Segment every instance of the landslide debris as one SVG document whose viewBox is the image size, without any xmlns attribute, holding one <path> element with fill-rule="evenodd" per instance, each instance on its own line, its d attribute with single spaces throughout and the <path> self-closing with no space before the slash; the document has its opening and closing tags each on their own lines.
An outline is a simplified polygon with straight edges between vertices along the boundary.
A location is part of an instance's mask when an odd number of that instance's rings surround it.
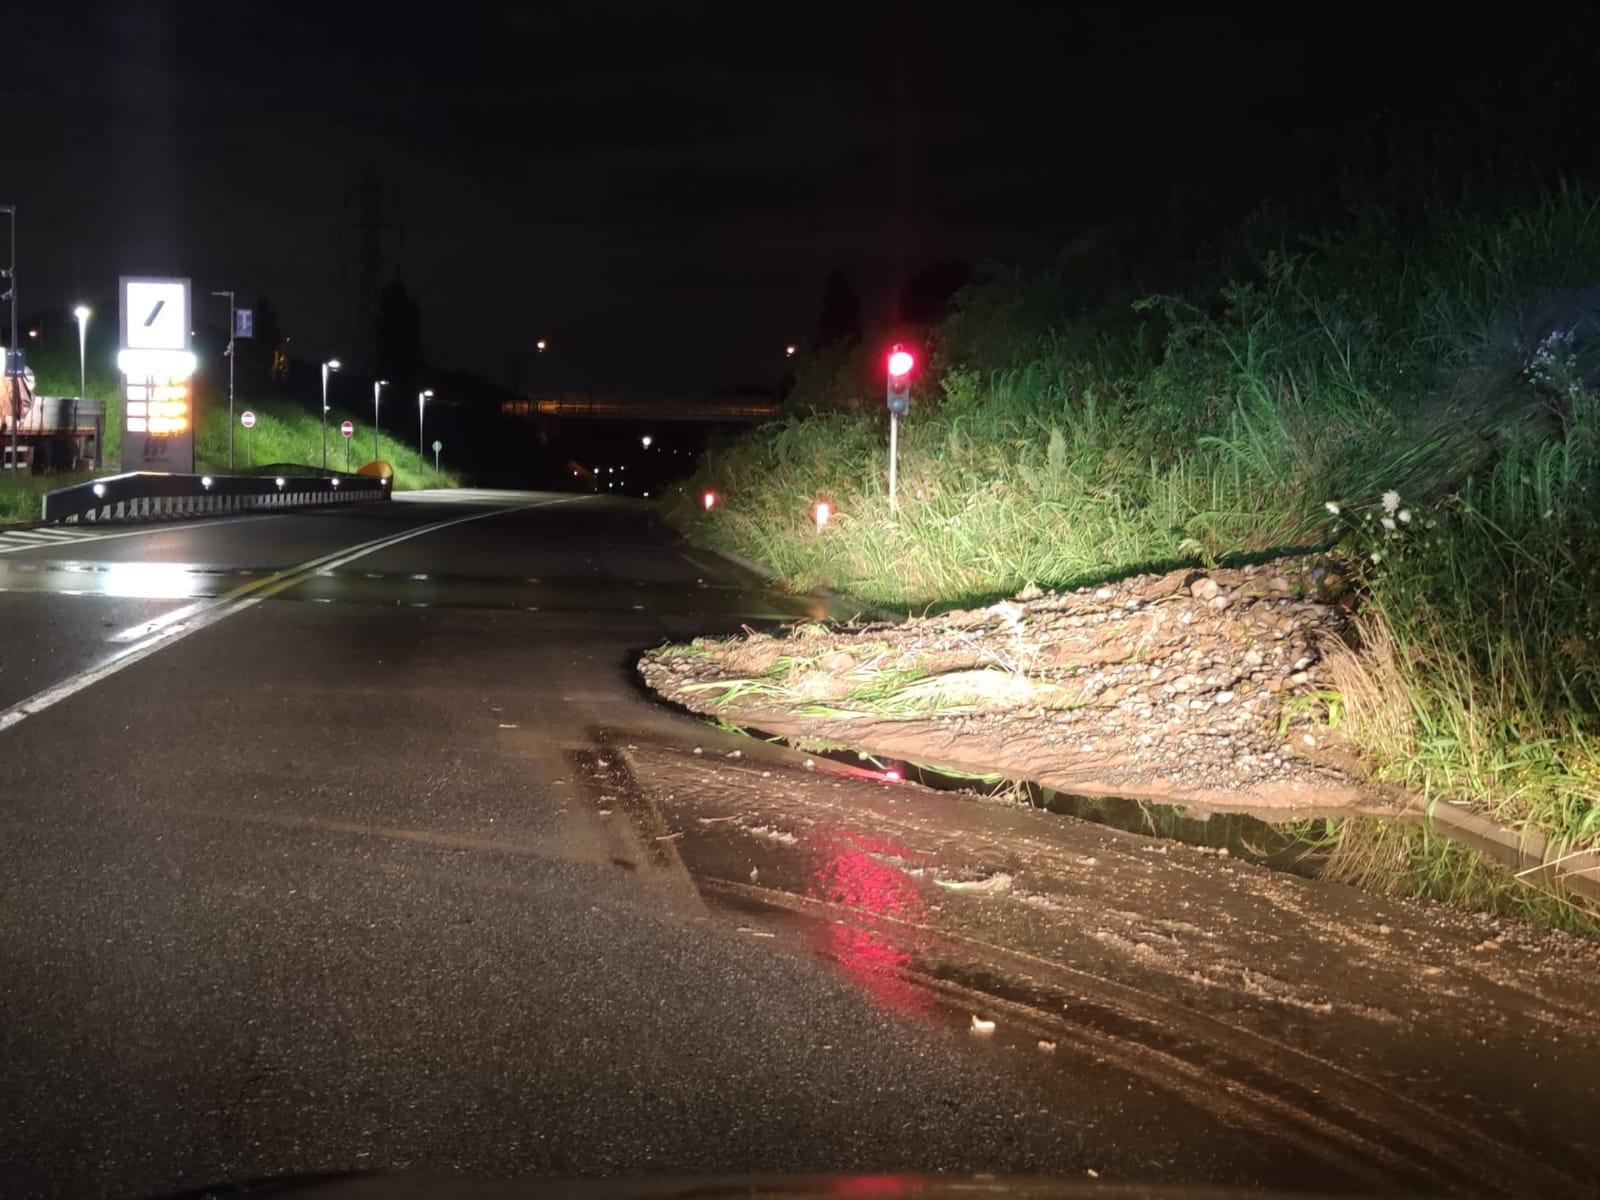
<svg viewBox="0 0 1600 1200">
<path fill-rule="evenodd" d="M 1298 556 L 1261 565 L 1140 575 L 1097 587 L 1047 594 L 1031 589 L 998 604 L 905 621 L 833 628 L 816 625 L 662 647 L 643 656 L 638 669 L 654 691 L 694 711 L 806 742 L 832 743 L 932 765 L 1017 776 L 1079 793 L 1111 793 L 1211 806 L 1373 807 L 1373 801 L 1327 722 L 1331 694 L 1320 670 L 1325 646 L 1349 632 L 1348 587 L 1335 562 Z"/>
</svg>

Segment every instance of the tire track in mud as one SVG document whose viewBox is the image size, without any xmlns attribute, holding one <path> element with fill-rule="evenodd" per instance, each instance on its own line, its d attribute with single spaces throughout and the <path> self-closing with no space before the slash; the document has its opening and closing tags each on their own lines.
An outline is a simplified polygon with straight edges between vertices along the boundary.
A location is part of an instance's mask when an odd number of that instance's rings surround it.
<svg viewBox="0 0 1600 1200">
<path fill-rule="evenodd" d="M 592 749 L 572 752 L 597 810 L 620 812 L 661 878 L 676 892 L 686 886 L 716 909 L 777 921 L 835 923 L 892 939 L 909 934 L 918 952 L 888 971 L 947 1005 L 994 1008 L 1046 1039 L 1070 1046 L 1086 1061 L 1108 1061 L 1183 1100 L 1288 1145 L 1348 1177 L 1377 1186 L 1412 1186 L 1516 1195 L 1587 1195 L 1582 1163 L 1562 1164 L 1541 1149 L 1517 1145 L 1429 1103 L 1401 1094 L 1389 1083 L 1202 1008 L 1204 997 L 1182 1002 L 1105 974 L 963 932 L 957 908 L 1028 900 L 1028 896 L 977 897 L 943 894 L 939 924 L 810 895 L 792 865 L 811 851 L 819 830 L 844 818 L 882 829 L 854 798 L 814 794 L 867 787 L 861 780 L 795 771 L 792 753 L 764 751 L 762 764 L 690 757 L 684 749 L 593 729 Z M 1224 976 L 1189 981 L 1228 994 L 1243 991 L 1263 1004 L 1326 1011 L 1259 967 L 1219 956 L 1211 962 Z M 910 843 L 932 840 L 936 846 L 904 855 L 877 853 L 874 859 L 925 887 L 941 856 L 969 842 L 908 815 L 886 823 Z M 761 863 L 749 883 L 727 868 L 741 850 Z M 1008 850 L 1003 836 L 984 846 L 994 854 Z M 1172 868 L 1205 878 L 1186 861 Z M 1063 850 L 1031 839 L 1033 851 Z M 772 837 L 786 823 L 801 833 Z M 753 808 L 762 814 L 744 821 L 740 814 Z"/>
</svg>

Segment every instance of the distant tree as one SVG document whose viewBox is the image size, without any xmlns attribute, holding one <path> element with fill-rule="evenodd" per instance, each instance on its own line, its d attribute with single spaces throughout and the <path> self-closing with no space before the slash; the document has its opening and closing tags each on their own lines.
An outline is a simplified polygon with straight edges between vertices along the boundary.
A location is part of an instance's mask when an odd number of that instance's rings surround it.
<svg viewBox="0 0 1600 1200">
<path fill-rule="evenodd" d="M 415 390 L 424 370 L 424 359 L 419 304 L 409 294 L 402 280 L 396 279 L 385 287 L 381 295 L 376 321 L 376 368 L 379 376 L 388 380 L 403 393 Z"/>
<path fill-rule="evenodd" d="M 969 265 L 959 259 L 926 265 L 910 277 L 902 288 L 898 301 L 898 324 L 928 327 L 938 325 L 948 316 L 954 295 L 971 281 L 973 273 Z"/>
<path fill-rule="evenodd" d="M 861 302 L 858 293 L 844 271 L 836 269 L 828 277 L 825 284 L 813 345 L 816 350 L 835 345 L 851 345 L 858 341 L 862 334 Z"/>
<path fill-rule="evenodd" d="M 250 338 L 235 339 L 237 358 L 236 367 L 238 385 L 249 390 L 264 389 L 282 374 L 273 367 L 280 355 L 286 355 L 286 347 L 280 318 L 275 307 L 267 297 L 258 295 L 253 304 L 253 332 Z"/>
</svg>

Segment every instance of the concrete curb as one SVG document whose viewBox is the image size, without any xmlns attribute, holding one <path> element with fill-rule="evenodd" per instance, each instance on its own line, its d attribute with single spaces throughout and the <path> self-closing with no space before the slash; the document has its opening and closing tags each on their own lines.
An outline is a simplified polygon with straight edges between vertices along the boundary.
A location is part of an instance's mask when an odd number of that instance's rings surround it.
<svg viewBox="0 0 1600 1200">
<path fill-rule="evenodd" d="M 1533 886 L 1542 884 L 1551 889 L 1567 891 L 1591 901 L 1600 902 L 1600 850 L 1569 851 L 1552 856 L 1549 839 L 1536 832 L 1514 830 L 1488 818 L 1443 801 L 1428 802 L 1413 798 L 1407 810 L 1445 829 L 1458 840 L 1480 850 L 1517 871 Z"/>
</svg>

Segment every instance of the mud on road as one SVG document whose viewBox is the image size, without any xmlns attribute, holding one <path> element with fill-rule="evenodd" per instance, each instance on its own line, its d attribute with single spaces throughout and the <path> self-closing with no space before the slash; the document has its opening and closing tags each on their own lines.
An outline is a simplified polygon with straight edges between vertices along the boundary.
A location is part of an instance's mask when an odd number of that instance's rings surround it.
<svg viewBox="0 0 1600 1200">
<path fill-rule="evenodd" d="M 593 749 L 574 753 L 574 783 L 605 824 L 617 865 L 658 882 L 664 902 L 701 910 L 781 950 L 822 958 L 890 1010 L 992 1046 L 995 1069 L 1044 1088 L 1104 1152 L 1103 1178 L 1214 1180 L 1357 1192 L 1408 1190 L 1513 1195 L 1590 1195 L 1600 1164 L 1591 1124 L 1600 1092 L 1600 947 L 1450 910 L 1376 897 L 1342 885 L 1299 878 L 1209 852 L 996 801 L 951 795 L 709 730 L 703 745 L 596 731 Z"/>
<path fill-rule="evenodd" d="M 1019 777 L 1072 793 L 1152 799 L 1207 807 L 1353 809 L 1393 806 L 1367 785 L 1350 755 L 1321 719 L 1324 649 L 1346 633 L 1345 584 L 1334 567 L 1312 558 L 1289 558 L 1262 566 L 1145 575 L 1067 593 L 1030 593 L 989 607 L 861 628 L 810 626 L 660 648 L 642 657 L 639 672 L 656 692 L 693 711 L 805 741 L 841 744 L 932 766 Z"/>
</svg>

